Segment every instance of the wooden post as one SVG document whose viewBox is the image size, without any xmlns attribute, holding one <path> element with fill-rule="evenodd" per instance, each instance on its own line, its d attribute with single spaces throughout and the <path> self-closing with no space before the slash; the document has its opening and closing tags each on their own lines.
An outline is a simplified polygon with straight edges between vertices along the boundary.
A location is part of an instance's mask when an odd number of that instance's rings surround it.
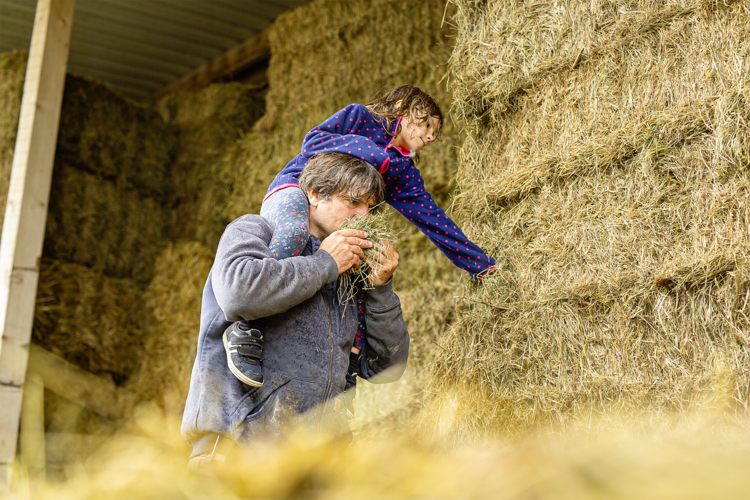
<svg viewBox="0 0 750 500">
<path fill-rule="evenodd" d="M 4 222 L 0 242 L 0 489 L 9 485 L 10 465 L 15 458 L 21 406 L 22 390 L 25 379 L 49 196 L 69 47 L 75 0 L 38 0 L 27 67 Z"/>
<path fill-rule="evenodd" d="M 41 375 L 34 373 L 29 373 L 24 384 L 21 414 L 20 440 L 20 448 L 21 462 L 27 467 L 30 477 L 37 479 L 44 479 L 46 470 L 46 457 L 44 415 L 44 385 Z"/>
</svg>

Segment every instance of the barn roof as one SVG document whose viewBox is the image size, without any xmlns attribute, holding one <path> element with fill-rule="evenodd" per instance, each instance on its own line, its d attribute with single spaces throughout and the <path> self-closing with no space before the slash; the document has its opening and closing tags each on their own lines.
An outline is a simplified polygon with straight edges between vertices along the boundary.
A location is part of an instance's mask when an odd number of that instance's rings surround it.
<svg viewBox="0 0 750 500">
<path fill-rule="evenodd" d="M 281 12 L 302 4 L 308 0 L 77 0 L 75 10 L 67 72 L 91 77 L 106 83 L 116 90 L 134 99 L 143 99 L 189 78 L 219 61 L 225 75 L 267 60 L 268 52 L 263 33 Z M 0 0 L 0 52 L 15 50 L 28 50 L 37 0 Z"/>
</svg>

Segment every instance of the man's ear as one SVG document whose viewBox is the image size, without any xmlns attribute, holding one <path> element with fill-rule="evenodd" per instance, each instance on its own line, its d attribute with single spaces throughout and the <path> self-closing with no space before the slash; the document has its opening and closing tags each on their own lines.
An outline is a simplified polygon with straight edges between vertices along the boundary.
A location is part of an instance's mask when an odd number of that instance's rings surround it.
<svg viewBox="0 0 750 500">
<path fill-rule="evenodd" d="M 310 206 L 316 208 L 320 202 L 320 198 L 319 198 L 317 193 L 311 188 L 308 188 L 307 195 Z"/>
</svg>

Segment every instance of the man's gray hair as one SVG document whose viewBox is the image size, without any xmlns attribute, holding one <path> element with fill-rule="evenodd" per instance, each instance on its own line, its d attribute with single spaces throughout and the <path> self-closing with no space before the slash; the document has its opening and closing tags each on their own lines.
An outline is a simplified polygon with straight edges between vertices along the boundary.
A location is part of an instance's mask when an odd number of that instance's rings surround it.
<svg viewBox="0 0 750 500">
<path fill-rule="evenodd" d="M 307 196 L 308 188 L 316 193 L 319 198 L 327 200 L 336 194 L 340 196 L 347 197 L 354 201 L 361 201 L 372 200 L 374 205 L 381 203 L 385 196 L 384 182 L 380 173 L 371 165 L 363 160 L 347 154 L 332 152 L 318 154 L 309 160 L 299 179 L 299 186 Z"/>
</svg>

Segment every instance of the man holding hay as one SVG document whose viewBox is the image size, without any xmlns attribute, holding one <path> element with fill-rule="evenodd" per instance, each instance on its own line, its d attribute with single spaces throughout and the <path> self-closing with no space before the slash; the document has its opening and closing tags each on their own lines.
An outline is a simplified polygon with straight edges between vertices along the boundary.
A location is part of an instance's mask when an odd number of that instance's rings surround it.
<svg viewBox="0 0 750 500">
<path fill-rule="evenodd" d="M 373 246 L 363 231 L 339 228 L 351 218 L 365 216 L 370 208 L 384 200 L 383 177 L 366 162 L 345 154 L 328 152 L 312 158 L 299 181 L 310 202 L 310 239 L 302 255 L 281 260 L 273 259 L 268 246 L 274 230 L 270 223 L 258 215 L 246 215 L 232 222 L 224 232 L 203 293 L 200 334 L 182 426 L 183 437 L 192 444 L 191 466 L 199 467 L 222 457 L 222 442 L 235 442 L 247 449 L 259 441 L 284 439 L 292 429 L 300 429 L 313 440 L 326 436 L 350 437 L 343 395 L 351 348 L 358 328 L 356 300 L 342 302 L 338 293 L 339 275 L 366 259 L 363 250 Z M 396 381 L 403 372 L 408 356 L 409 338 L 398 298 L 392 291 L 392 276 L 398 264 L 398 255 L 388 240 L 384 242 L 385 250 L 366 262 L 374 269 L 371 279 L 374 288 L 365 291 L 367 340 L 358 366 L 360 377 L 380 383 Z M 263 329 L 263 368 L 266 382 L 260 387 L 251 387 L 240 382 L 227 367 L 222 337 L 228 325 L 239 320 L 252 320 Z"/>
</svg>

